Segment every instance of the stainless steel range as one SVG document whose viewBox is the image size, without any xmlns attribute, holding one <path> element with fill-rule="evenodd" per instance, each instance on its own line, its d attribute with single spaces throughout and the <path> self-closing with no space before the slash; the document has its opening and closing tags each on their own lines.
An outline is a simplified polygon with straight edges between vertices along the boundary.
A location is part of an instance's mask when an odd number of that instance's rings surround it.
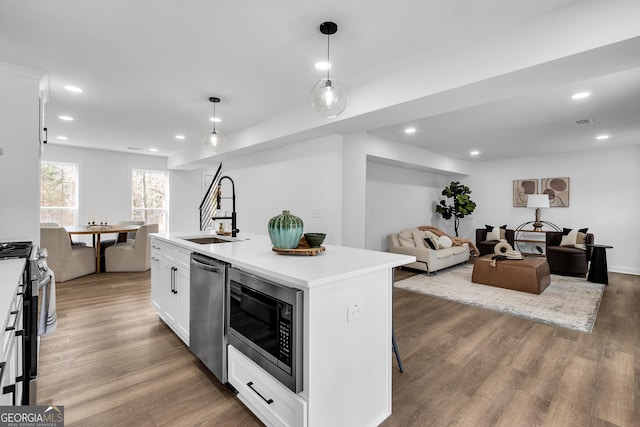
<svg viewBox="0 0 640 427">
<path fill-rule="evenodd" d="M 22 281 L 25 286 L 23 303 L 24 347 L 23 361 L 24 371 L 22 405 L 36 405 L 36 382 L 38 374 L 39 345 L 38 328 L 38 318 L 39 290 L 48 278 L 48 268 L 45 261 L 47 252 L 39 250 L 38 246 L 26 241 L 12 242 L 0 243 L 0 259 L 23 258 L 27 259 Z"/>
</svg>

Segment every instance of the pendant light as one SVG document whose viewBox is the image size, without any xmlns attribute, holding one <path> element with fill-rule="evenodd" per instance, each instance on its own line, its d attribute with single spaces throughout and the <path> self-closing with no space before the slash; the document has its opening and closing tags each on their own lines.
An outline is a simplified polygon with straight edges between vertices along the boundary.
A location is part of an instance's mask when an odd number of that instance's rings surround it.
<svg viewBox="0 0 640 427">
<path fill-rule="evenodd" d="M 215 124 L 217 119 L 215 111 L 215 105 L 220 102 L 220 98 L 216 97 L 210 97 L 209 101 L 213 103 L 214 108 L 213 125 L 213 129 L 209 131 L 202 141 L 203 146 L 209 151 L 214 153 L 219 151 L 221 147 L 226 143 L 226 139 L 223 134 L 216 130 Z"/>
<path fill-rule="evenodd" d="M 328 66 L 327 71 L 327 77 L 320 80 L 313 88 L 311 92 L 311 103 L 314 109 L 322 116 L 326 118 L 332 118 L 337 116 L 343 112 L 346 106 L 347 100 L 346 95 L 346 91 L 342 83 L 334 79 L 330 78 Z M 329 37 L 337 32 L 337 25 L 333 22 L 325 22 L 320 25 L 320 33 L 327 35 L 327 64 L 330 64 L 329 59 Z"/>
</svg>

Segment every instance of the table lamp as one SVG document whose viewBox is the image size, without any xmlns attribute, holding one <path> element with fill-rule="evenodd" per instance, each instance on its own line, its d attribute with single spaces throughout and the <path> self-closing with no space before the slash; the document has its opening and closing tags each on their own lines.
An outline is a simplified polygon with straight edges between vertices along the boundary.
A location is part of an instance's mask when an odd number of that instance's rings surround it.
<svg viewBox="0 0 640 427">
<path fill-rule="evenodd" d="M 535 222 L 533 223 L 534 231 L 542 231 L 543 224 L 540 219 L 540 208 L 550 208 L 549 197 L 547 194 L 529 194 L 527 198 L 527 208 L 536 208 L 535 218 Z"/>
</svg>

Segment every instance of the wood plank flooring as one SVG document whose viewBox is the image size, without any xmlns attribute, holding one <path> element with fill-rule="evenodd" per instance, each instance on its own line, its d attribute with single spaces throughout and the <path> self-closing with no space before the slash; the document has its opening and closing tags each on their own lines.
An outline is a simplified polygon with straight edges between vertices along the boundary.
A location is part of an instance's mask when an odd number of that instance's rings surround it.
<svg viewBox="0 0 640 427">
<path fill-rule="evenodd" d="M 610 273 L 610 285 L 606 288 L 593 332 L 589 335 L 545 325 L 398 289 L 394 293 L 394 324 L 405 371 L 401 374 L 393 362 L 393 413 L 382 426 L 640 426 L 640 277 Z M 148 273 L 111 273 L 89 276 L 57 285 L 58 331 L 42 339 L 38 405 L 64 404 L 66 426 L 261 426 L 260 422 L 224 387 L 214 378 L 157 316 L 150 306 L 150 277 Z M 395 280 L 406 276 L 400 271 Z"/>
</svg>

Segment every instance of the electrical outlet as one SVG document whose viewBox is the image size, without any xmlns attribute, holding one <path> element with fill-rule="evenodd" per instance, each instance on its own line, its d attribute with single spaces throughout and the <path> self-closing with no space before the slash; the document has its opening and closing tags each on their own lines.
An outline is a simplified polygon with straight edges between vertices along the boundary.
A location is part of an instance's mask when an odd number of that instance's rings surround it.
<svg viewBox="0 0 640 427">
<path fill-rule="evenodd" d="M 362 304 L 358 303 L 359 304 L 353 304 L 348 306 L 347 321 L 351 322 L 356 320 L 362 316 Z"/>
</svg>

